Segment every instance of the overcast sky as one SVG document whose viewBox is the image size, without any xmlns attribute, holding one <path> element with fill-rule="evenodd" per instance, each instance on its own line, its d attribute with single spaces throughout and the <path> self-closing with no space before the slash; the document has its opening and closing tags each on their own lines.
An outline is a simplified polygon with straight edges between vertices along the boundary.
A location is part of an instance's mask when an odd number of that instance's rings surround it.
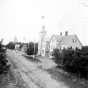
<svg viewBox="0 0 88 88">
<path fill-rule="evenodd" d="M 23 38 L 26 38 L 26 41 L 33 41 L 35 37 L 36 41 L 40 40 L 39 39 L 39 30 L 43 29 L 42 28 L 43 23 L 44 24 L 47 31 L 47 36 L 51 36 L 54 34 L 60 34 L 61 31 L 65 36 L 65 31 L 69 31 L 68 32 L 69 35 L 76 34 L 83 45 L 88 45 L 88 5 L 88 1 L 86 0 L 51 0 L 0 0 L 0 39 L 4 38 L 4 43 L 8 43 L 9 41 L 13 41 L 14 37 L 16 36 L 19 42 L 23 42 Z M 41 16 L 44 16 L 44 19 L 41 19 Z"/>
</svg>

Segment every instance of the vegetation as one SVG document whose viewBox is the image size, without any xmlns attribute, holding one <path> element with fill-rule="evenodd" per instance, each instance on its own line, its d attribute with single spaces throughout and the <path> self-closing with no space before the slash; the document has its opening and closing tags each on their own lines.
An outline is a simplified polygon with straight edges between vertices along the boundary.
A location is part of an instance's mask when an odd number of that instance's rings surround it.
<svg viewBox="0 0 88 88">
<path fill-rule="evenodd" d="M 7 73 L 10 67 L 10 64 L 9 66 L 8 61 L 6 57 L 6 50 L 2 44 L 2 42 L 0 42 L 0 75 L 3 74 Z"/>
<path fill-rule="evenodd" d="M 83 78 L 88 78 L 88 46 L 83 46 L 82 49 L 75 49 L 77 50 L 70 49 L 72 48 L 62 50 L 62 54 L 59 50 L 55 49 L 53 53 L 54 58 L 53 58 L 55 62 L 62 65 L 64 70 L 65 70 L 72 73 L 77 75 L 78 77 Z"/>
<path fill-rule="evenodd" d="M 27 54 L 31 56 L 31 55 L 35 54 L 33 55 L 36 55 L 38 51 L 38 43 L 35 43 L 35 46 L 33 42 L 30 42 L 28 45 Z"/>
<path fill-rule="evenodd" d="M 12 42 L 10 42 L 5 46 L 9 49 L 15 49 L 15 44 Z"/>
<path fill-rule="evenodd" d="M 61 53 L 59 49 L 54 49 L 54 51 L 52 55 L 54 57 L 53 60 L 58 64 L 62 64 L 63 55 L 62 52 Z"/>
</svg>

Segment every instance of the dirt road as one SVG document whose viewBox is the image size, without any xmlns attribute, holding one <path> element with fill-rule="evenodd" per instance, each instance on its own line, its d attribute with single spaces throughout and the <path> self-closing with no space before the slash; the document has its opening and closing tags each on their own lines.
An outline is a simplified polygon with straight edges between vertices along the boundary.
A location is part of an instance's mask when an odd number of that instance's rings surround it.
<svg viewBox="0 0 88 88">
<path fill-rule="evenodd" d="M 22 84 L 25 84 L 25 88 L 70 88 L 66 85 L 65 84 L 65 83 L 58 81 L 58 82 L 54 79 L 52 78 L 50 74 L 48 74 L 48 72 L 40 68 L 40 64 L 38 63 L 33 63 L 29 61 L 24 57 L 23 58 L 22 53 L 17 51 L 16 53 L 16 51 L 12 51 L 8 50 L 7 53 L 11 61 L 17 66 L 17 70 L 16 73 L 20 75 L 18 76 L 22 79 L 24 83 Z"/>
<path fill-rule="evenodd" d="M 21 51 L 7 50 L 7 54 L 10 61 L 11 61 L 13 67 L 14 65 L 15 69 L 13 69 L 14 75 L 15 73 L 16 80 L 18 80 L 18 81 L 22 87 L 21 88 L 87 88 L 75 83 L 75 84 L 68 78 L 67 77 L 62 75 L 62 74 L 58 72 L 54 69 L 53 71 L 49 71 L 50 68 L 54 68 L 52 67 L 57 65 L 50 60 L 47 60 L 41 59 L 41 64 L 40 62 L 36 63 L 33 62 L 29 60 L 25 57 L 24 57 L 22 52 Z M 12 87 L 13 85 L 10 87 L 6 87 L 9 88 L 19 88 L 21 87 Z M 53 75 L 53 76 L 50 75 L 54 74 Z M 17 83 L 16 81 L 15 84 Z"/>
</svg>

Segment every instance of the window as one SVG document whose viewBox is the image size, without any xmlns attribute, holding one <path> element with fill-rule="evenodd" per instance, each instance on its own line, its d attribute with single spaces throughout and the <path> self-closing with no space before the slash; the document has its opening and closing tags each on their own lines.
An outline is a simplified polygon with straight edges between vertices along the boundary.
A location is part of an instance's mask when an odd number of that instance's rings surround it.
<svg viewBox="0 0 88 88">
<path fill-rule="evenodd" d="M 74 44 L 74 39 L 72 40 L 73 42 Z"/>
<path fill-rule="evenodd" d="M 70 48 L 72 49 L 72 45 Z"/>
<path fill-rule="evenodd" d="M 50 49 L 50 45 L 48 45 L 49 50 Z"/>
<path fill-rule="evenodd" d="M 52 45 L 51 48 L 52 50 Z"/>
<path fill-rule="evenodd" d="M 72 39 L 72 42 L 75 43 L 78 41 L 76 39 Z"/>
<path fill-rule="evenodd" d="M 76 40 L 75 38 L 75 42 L 76 44 Z"/>
<path fill-rule="evenodd" d="M 44 53 L 44 50 L 42 50 L 42 53 Z"/>
<path fill-rule="evenodd" d="M 60 45 L 60 49 L 61 51 L 61 47 Z"/>
<path fill-rule="evenodd" d="M 45 49 L 45 44 L 44 47 Z"/>
<path fill-rule="evenodd" d="M 65 46 L 62 48 L 65 49 Z"/>
<path fill-rule="evenodd" d="M 42 47 L 43 49 L 43 45 L 42 43 Z"/>
</svg>

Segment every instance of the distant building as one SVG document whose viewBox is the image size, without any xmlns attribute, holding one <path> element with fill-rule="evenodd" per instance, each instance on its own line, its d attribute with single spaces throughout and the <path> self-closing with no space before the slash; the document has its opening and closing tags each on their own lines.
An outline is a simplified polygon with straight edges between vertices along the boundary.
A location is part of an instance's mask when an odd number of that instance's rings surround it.
<svg viewBox="0 0 88 88">
<path fill-rule="evenodd" d="M 45 35 L 46 37 L 47 31 L 43 29 L 45 29 L 45 26 L 42 26 L 42 29 L 39 33 L 40 36 L 38 46 L 38 55 L 42 55 L 42 43 L 43 45 L 42 41 L 44 37 Z"/>
<path fill-rule="evenodd" d="M 17 40 L 16 36 L 15 35 L 14 42 L 15 46 L 15 50 L 19 50 L 20 49 L 20 45 Z"/>
<path fill-rule="evenodd" d="M 25 44 L 23 44 L 21 50 L 26 53 L 27 51 L 27 45 Z"/>
<path fill-rule="evenodd" d="M 15 50 L 19 50 L 20 48 L 20 44 L 17 44 L 16 42 L 15 46 Z"/>
<path fill-rule="evenodd" d="M 42 29 L 40 32 L 40 39 L 38 45 L 38 55 L 45 56 L 43 57 L 47 56 L 47 57 L 51 56 L 54 49 L 56 48 L 62 50 L 65 48 L 66 49 L 71 47 L 73 49 L 77 49 L 75 48 L 81 49 L 82 47 L 82 45 L 80 41 L 76 35 L 68 35 L 68 34 L 67 30 L 65 33 L 65 37 L 64 35 L 63 37 L 61 32 L 60 35 L 52 35 L 52 37 L 48 37 L 46 36 L 47 32 L 46 30 Z"/>
<path fill-rule="evenodd" d="M 15 36 L 14 40 L 14 44 L 16 44 L 18 42 L 16 36 Z"/>
<path fill-rule="evenodd" d="M 46 35 L 42 40 L 42 47 L 41 52 L 41 56 L 47 56 L 48 57 L 49 56 L 49 52 L 50 48 L 49 49 L 50 45 L 50 37 L 46 37 Z"/>
</svg>

